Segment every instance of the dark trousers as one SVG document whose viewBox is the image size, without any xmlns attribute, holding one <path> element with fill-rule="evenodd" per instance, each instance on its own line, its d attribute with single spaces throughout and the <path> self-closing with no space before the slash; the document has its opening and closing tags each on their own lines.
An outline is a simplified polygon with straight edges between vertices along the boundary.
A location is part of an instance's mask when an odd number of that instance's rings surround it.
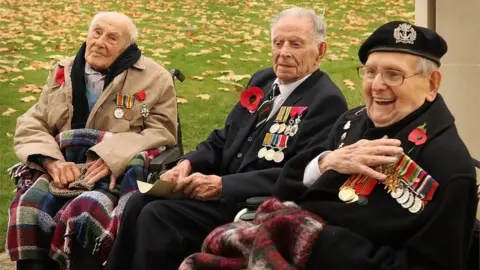
<svg viewBox="0 0 480 270">
<path fill-rule="evenodd" d="M 181 263 L 188 255 L 199 252 L 204 239 L 212 230 L 219 226 L 233 221 L 236 210 L 227 210 L 226 205 L 218 201 L 206 202 L 194 200 L 166 200 L 144 195 L 137 192 L 129 199 L 123 214 L 120 230 L 108 259 L 105 270 L 144 270 L 177 269 Z"/>
</svg>

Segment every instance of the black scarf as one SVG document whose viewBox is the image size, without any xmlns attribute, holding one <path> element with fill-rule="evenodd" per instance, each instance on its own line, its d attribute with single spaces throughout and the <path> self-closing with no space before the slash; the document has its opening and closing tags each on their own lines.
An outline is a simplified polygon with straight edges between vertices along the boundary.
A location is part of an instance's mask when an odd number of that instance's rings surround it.
<svg viewBox="0 0 480 270">
<path fill-rule="evenodd" d="M 73 116 L 71 126 L 72 129 L 85 128 L 88 117 L 90 113 L 86 93 L 85 70 L 86 61 L 85 60 L 86 42 L 81 47 L 76 56 L 72 65 L 71 73 L 72 89 L 72 94 Z M 107 71 L 104 85 L 104 89 L 112 82 L 115 77 L 135 64 L 139 59 L 141 55 L 141 51 L 136 44 L 132 44 L 116 59 Z"/>
</svg>

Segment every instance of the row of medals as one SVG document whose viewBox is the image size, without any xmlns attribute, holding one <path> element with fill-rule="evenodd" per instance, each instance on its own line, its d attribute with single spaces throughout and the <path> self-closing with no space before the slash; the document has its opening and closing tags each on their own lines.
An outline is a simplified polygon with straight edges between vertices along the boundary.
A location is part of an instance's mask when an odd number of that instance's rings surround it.
<svg viewBox="0 0 480 270">
<path fill-rule="evenodd" d="M 388 191 L 392 198 L 396 200 L 402 207 L 408 209 L 412 213 L 418 213 L 424 209 L 424 203 L 417 192 L 410 188 L 410 186 L 402 180 L 400 178 L 398 174 L 391 172 L 390 171 L 385 182 L 385 187 Z M 367 197 L 357 195 L 353 187 L 348 187 L 340 189 L 338 196 L 340 199 L 346 203 L 350 203 L 357 202 L 362 205 L 366 204 L 368 201 Z M 344 143 L 347 133 L 351 126 L 351 121 L 348 121 L 343 128 L 345 131 L 341 137 L 341 143 L 339 146 L 339 148 L 343 147 Z M 377 170 L 384 171 L 384 168 L 379 167 Z"/>
<path fill-rule="evenodd" d="M 410 186 L 402 180 L 400 178 L 397 174 L 393 173 L 388 175 L 384 183 L 385 185 L 385 189 L 387 189 L 392 198 L 396 200 L 403 208 L 408 209 L 412 213 L 418 213 L 424 209 L 424 203 L 420 196 L 417 192 L 410 188 Z M 346 187 L 340 189 L 338 196 L 340 199 L 346 203 L 350 203 L 357 202 L 362 205 L 366 204 L 368 201 L 366 197 L 362 196 L 358 196 L 355 191 L 354 187 Z"/>
<path fill-rule="evenodd" d="M 283 134 L 292 138 L 298 131 L 298 126 L 301 121 L 299 117 L 295 119 L 290 119 L 288 125 L 284 123 L 274 123 L 269 129 L 270 134 Z M 268 149 L 269 146 L 265 145 L 260 149 L 257 156 L 261 159 L 264 158 L 268 161 L 273 161 L 280 164 L 284 159 L 284 153 L 282 152 L 283 148 L 279 148 L 271 146 L 273 148 Z M 286 144 L 288 140 L 287 136 L 287 141 L 284 143 Z"/>
<path fill-rule="evenodd" d="M 114 111 L 114 117 L 117 119 L 121 119 L 123 118 L 125 114 L 122 106 L 117 105 L 117 107 Z M 141 105 L 141 110 L 140 112 L 143 118 L 149 116 L 149 110 L 146 102 L 142 102 Z M 126 108 L 130 110 L 132 109 L 130 108 Z"/>
</svg>

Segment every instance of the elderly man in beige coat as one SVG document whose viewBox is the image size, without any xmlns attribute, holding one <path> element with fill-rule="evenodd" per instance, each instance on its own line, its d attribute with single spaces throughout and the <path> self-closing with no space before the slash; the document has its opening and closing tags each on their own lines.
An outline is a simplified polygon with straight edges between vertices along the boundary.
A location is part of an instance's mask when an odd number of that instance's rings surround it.
<svg viewBox="0 0 480 270">
<path fill-rule="evenodd" d="M 76 56 L 62 60 L 55 65 L 48 78 L 46 87 L 41 94 L 38 102 L 23 115 L 18 118 L 14 141 L 14 150 L 17 155 L 28 168 L 46 173 L 43 177 L 52 183 L 47 183 L 50 189 L 68 190 L 71 184 L 81 179 L 91 188 L 104 181 L 111 190 L 116 187 L 129 163 L 139 152 L 176 144 L 177 115 L 175 94 L 171 76 L 164 68 L 150 59 L 143 56 L 135 43 L 137 36 L 137 30 L 132 20 L 123 14 L 112 12 L 96 14 L 91 23 L 86 41 L 82 46 Z M 63 267 L 64 263 L 54 255 L 61 253 L 48 246 L 56 231 L 55 224 L 59 218 L 57 211 L 67 209 L 65 205 L 75 203 L 78 197 L 72 200 L 62 198 L 52 199 L 51 204 L 56 206 L 45 206 L 35 187 L 39 181 L 30 181 L 34 184 L 26 185 L 23 181 L 11 206 L 7 248 L 12 260 L 17 261 L 17 269 L 53 269 L 59 266 L 47 256 L 55 258 Z M 61 136 L 66 131 L 80 129 L 93 136 L 99 141 L 80 154 L 76 150 L 72 151 L 79 157 L 76 161 L 67 160 L 65 151 L 58 142 L 65 139 Z M 105 191 L 99 201 L 114 196 Z M 85 166 L 81 168 L 78 164 L 83 162 Z"/>
</svg>

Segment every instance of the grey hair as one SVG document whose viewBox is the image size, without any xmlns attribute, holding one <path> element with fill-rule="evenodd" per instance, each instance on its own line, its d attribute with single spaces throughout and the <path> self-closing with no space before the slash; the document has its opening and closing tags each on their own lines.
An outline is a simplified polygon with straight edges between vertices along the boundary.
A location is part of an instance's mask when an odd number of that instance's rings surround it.
<svg viewBox="0 0 480 270">
<path fill-rule="evenodd" d="M 311 19 L 313 25 L 312 28 L 312 39 L 317 45 L 324 41 L 326 37 L 326 33 L 327 27 L 326 23 L 324 20 L 323 15 L 317 15 L 314 10 L 298 7 L 294 7 L 292 8 L 286 9 L 277 14 L 277 15 L 274 19 L 271 24 L 271 29 L 272 30 L 282 18 L 291 16 L 302 17 L 306 17 Z M 273 40 L 273 31 L 271 31 L 272 40 Z"/>
<path fill-rule="evenodd" d="M 129 45 L 135 43 L 138 37 L 138 30 L 132 19 L 126 15 L 121 13 L 115 12 L 98 12 L 93 18 L 90 24 L 88 32 L 90 34 L 99 19 L 105 18 L 109 17 L 110 18 L 123 20 L 127 22 L 127 32 L 129 36 L 130 40 L 129 41 Z"/>
<path fill-rule="evenodd" d="M 439 65 L 431 60 L 421 57 L 419 57 L 417 64 L 417 72 L 419 72 L 423 74 L 424 75 L 428 75 L 432 73 L 433 71 L 438 69 L 439 67 Z"/>
</svg>

